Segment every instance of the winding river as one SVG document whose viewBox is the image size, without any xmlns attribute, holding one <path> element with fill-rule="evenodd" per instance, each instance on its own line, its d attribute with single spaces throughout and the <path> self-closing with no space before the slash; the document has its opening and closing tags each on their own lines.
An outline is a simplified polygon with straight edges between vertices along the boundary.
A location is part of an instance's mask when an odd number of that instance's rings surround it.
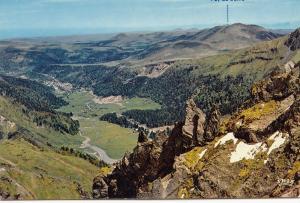
<svg viewBox="0 0 300 203">
<path fill-rule="evenodd" d="M 95 152 L 97 157 L 101 160 L 102 160 L 107 163 L 110 164 L 112 164 L 118 161 L 118 159 L 114 159 L 110 158 L 104 150 L 97 146 L 90 144 L 91 139 L 88 137 L 82 135 L 81 131 L 80 130 L 79 135 L 84 138 L 86 139 L 82 142 L 82 143 L 80 147 L 80 148 L 84 149 L 88 149 L 88 148 Z"/>
</svg>

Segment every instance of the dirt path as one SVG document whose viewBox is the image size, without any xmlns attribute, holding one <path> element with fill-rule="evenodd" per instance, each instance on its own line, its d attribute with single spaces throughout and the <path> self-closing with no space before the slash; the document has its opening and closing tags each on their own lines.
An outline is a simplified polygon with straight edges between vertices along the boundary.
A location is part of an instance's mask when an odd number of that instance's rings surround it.
<svg viewBox="0 0 300 203">
<path fill-rule="evenodd" d="M 83 136 L 81 132 L 79 132 L 79 135 L 84 138 L 86 139 L 82 142 L 82 143 L 80 147 L 81 148 L 85 149 L 88 148 L 95 152 L 96 152 L 97 155 L 96 155 L 99 159 L 104 161 L 105 162 L 109 164 L 112 164 L 118 161 L 119 160 L 110 158 L 104 150 L 96 146 L 90 144 L 91 139 L 89 137 Z"/>
</svg>

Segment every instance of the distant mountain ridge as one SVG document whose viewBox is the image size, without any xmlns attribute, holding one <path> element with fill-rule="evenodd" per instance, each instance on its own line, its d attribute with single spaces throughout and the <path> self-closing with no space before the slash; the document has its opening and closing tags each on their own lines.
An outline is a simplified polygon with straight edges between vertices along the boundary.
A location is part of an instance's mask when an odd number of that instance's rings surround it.
<svg viewBox="0 0 300 203">
<path fill-rule="evenodd" d="M 186 58 L 199 58 L 232 50 L 248 47 L 258 42 L 270 40 L 280 37 L 284 35 L 282 29 L 280 32 L 269 30 L 256 25 L 248 25 L 237 23 L 237 24 L 218 26 L 211 28 L 199 30 L 192 29 L 186 30 L 181 30 L 154 32 L 121 33 L 114 35 L 90 35 L 36 38 L 28 39 L 20 39 L 0 41 L 0 47 L 7 46 L 23 49 L 23 47 L 28 47 L 25 51 L 32 49 L 39 51 L 46 57 L 50 56 L 54 59 L 52 63 L 75 63 L 80 64 L 103 63 L 116 61 L 119 63 L 149 63 L 155 61 L 175 60 Z M 50 47 L 65 54 L 63 59 L 59 59 L 51 50 Z M 82 50 L 85 50 L 86 59 L 77 58 L 76 60 L 72 56 L 79 54 L 83 55 Z M 45 46 L 49 48 L 45 51 Z M 44 53 L 46 51 L 49 53 Z"/>
<path fill-rule="evenodd" d="M 163 108 L 155 111 L 138 111 L 126 112 L 128 116 L 152 127 L 158 127 L 164 123 L 170 124 L 183 118 L 182 106 L 195 89 L 201 87 L 201 91 L 206 91 L 212 95 L 199 98 L 199 103 L 203 105 L 204 112 L 210 108 L 211 98 L 217 99 L 216 95 L 223 95 L 219 103 L 226 103 L 221 113 L 228 113 L 237 108 L 242 100 L 249 96 L 247 91 L 251 83 L 258 79 L 281 63 L 281 58 L 287 58 L 286 46 L 282 43 L 285 37 L 275 38 L 282 36 L 256 25 L 233 24 L 233 25 L 219 26 L 201 31 L 197 30 L 177 30 L 173 32 L 133 33 L 122 33 L 107 40 L 103 41 L 68 43 L 10 42 L 0 43 L 0 70 L 14 74 L 23 74 L 40 79 L 45 75 L 49 75 L 61 81 L 70 83 L 76 88 L 90 88 L 97 96 L 123 96 L 130 97 L 134 96 L 150 98 L 158 103 L 162 104 Z M 236 88 L 240 89 L 229 94 L 227 90 Z M 222 54 L 217 60 L 214 56 L 218 54 Z M 238 49 L 245 46 L 250 48 Z M 222 94 L 223 90 L 227 94 Z M 180 89 L 176 88 L 179 84 Z"/>
<path fill-rule="evenodd" d="M 190 32 L 162 41 L 138 54 L 138 57 L 146 59 L 143 60 L 160 60 L 182 58 L 197 58 L 205 56 L 213 55 L 221 52 L 238 49 L 244 48 L 254 44 L 258 42 L 272 40 L 277 38 L 283 36 L 283 35 L 268 30 L 262 27 L 255 25 L 247 25 L 238 23 L 230 25 L 222 26 L 218 26 L 208 29 L 201 30 L 196 32 Z"/>
</svg>

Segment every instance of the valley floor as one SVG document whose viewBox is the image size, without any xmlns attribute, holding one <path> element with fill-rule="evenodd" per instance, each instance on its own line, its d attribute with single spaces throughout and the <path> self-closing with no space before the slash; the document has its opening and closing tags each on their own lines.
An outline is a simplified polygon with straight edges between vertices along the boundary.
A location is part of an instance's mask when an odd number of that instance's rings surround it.
<svg viewBox="0 0 300 203">
<path fill-rule="evenodd" d="M 79 120 L 80 124 L 81 136 L 85 138 L 81 146 L 77 146 L 77 148 L 83 148 L 88 152 L 94 154 L 107 163 L 112 163 L 123 157 L 124 153 L 127 151 L 131 152 L 136 145 L 138 132 L 136 130 L 122 127 L 121 126 L 104 121 L 100 121 L 99 118 L 104 114 L 113 112 L 120 113 L 134 109 L 146 110 L 147 109 L 155 109 L 160 108 L 160 105 L 146 98 L 129 98 L 110 100 L 112 99 L 101 99 L 105 102 L 99 102 L 99 98 L 96 98 L 91 92 L 80 90 L 69 93 L 64 93 L 63 96 L 65 100 L 70 104 L 61 108 L 58 110 L 65 112 L 72 112 L 75 119 Z"/>
</svg>

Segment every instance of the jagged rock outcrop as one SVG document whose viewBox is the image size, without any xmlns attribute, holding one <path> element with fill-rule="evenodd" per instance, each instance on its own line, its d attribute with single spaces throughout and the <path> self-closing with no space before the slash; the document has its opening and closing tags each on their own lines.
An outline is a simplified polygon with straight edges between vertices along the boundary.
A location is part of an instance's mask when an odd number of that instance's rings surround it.
<svg viewBox="0 0 300 203">
<path fill-rule="evenodd" d="M 187 101 L 186 108 L 186 114 L 184 126 L 182 128 L 182 136 L 184 140 L 188 146 L 195 146 L 203 144 L 205 140 L 204 139 L 205 118 L 206 117 L 202 110 L 197 107 L 193 99 L 191 99 Z"/>
<path fill-rule="evenodd" d="M 208 115 L 207 121 L 205 125 L 205 129 L 204 140 L 207 142 L 213 141 L 215 137 L 215 136 L 219 134 L 220 122 L 221 115 L 219 110 L 217 106 L 213 106 L 212 110 L 211 111 Z"/>
<path fill-rule="evenodd" d="M 142 198 L 147 196 L 148 184 L 152 182 L 158 184 L 158 180 L 171 173 L 176 156 L 188 151 L 194 147 L 199 145 L 203 146 L 208 142 L 213 140 L 215 135 L 213 134 L 218 132 L 218 127 L 220 123 L 220 114 L 216 107 L 211 112 L 209 115 L 209 120 L 205 120 L 205 115 L 196 105 L 192 98 L 187 102 L 186 109 L 186 118 L 184 123 L 177 123 L 172 131 L 170 136 L 165 135 L 163 132 L 157 135 L 153 140 L 149 140 L 143 132 L 140 132 L 138 139 L 138 144 L 130 155 L 126 154 L 121 161 L 117 163 L 112 173 L 106 176 L 100 175 L 94 179 L 93 190 L 93 197 L 98 199 L 101 198 L 133 198 L 139 196 Z"/>
<path fill-rule="evenodd" d="M 174 148 L 168 143 L 172 141 L 163 133 L 155 137 L 153 141 L 138 142 L 138 144 L 130 155 L 126 154 L 121 161 L 117 163 L 112 173 L 105 177 L 100 176 L 95 178 L 93 187 L 94 195 L 93 193 L 94 198 L 132 198 L 136 197 L 138 193 L 146 187 L 148 182 L 153 181 L 158 178 L 166 175 L 171 171 L 174 160 Z"/>
<path fill-rule="evenodd" d="M 283 127 L 282 125 L 284 121 L 288 120 L 287 115 L 290 114 L 290 109 L 297 99 L 296 98 L 300 90 L 299 66 L 289 66 L 291 71 L 275 71 L 268 77 L 254 84 L 251 91 L 252 101 L 252 107 L 242 111 L 241 113 L 231 119 L 229 130 L 235 133 L 236 137 L 244 140 L 249 143 L 257 143 L 265 139 L 266 134 L 274 132 Z"/>
<path fill-rule="evenodd" d="M 217 108 L 213 108 L 206 117 L 191 99 L 187 102 L 186 117 L 185 122 L 177 123 L 169 136 L 162 133 L 153 140 L 146 139 L 143 134 L 140 134 L 137 146 L 130 155 L 126 154 L 123 158 L 108 175 L 96 177 L 93 184 L 94 198 L 138 198 L 142 199 L 207 198 L 256 198 L 279 197 L 299 197 L 300 161 L 300 116 L 299 65 L 289 65 L 290 70 L 284 69 L 273 73 L 268 77 L 254 85 L 252 91 L 252 100 L 227 120 L 220 121 L 220 114 Z"/>
<path fill-rule="evenodd" d="M 187 101 L 186 108 L 186 115 L 184 124 L 182 127 L 181 140 L 184 144 L 185 152 L 195 146 L 204 146 L 208 142 L 214 141 L 215 136 L 219 133 L 220 119 L 221 115 L 217 106 L 215 104 L 207 116 L 202 112 L 202 110 L 197 107 L 192 97 Z"/>
<path fill-rule="evenodd" d="M 104 177 L 99 175 L 95 179 L 94 177 L 93 184 L 93 198 L 97 199 L 101 199 L 108 198 L 108 186 L 104 179 Z"/>
<path fill-rule="evenodd" d="M 289 38 L 288 39 L 285 43 L 285 45 L 289 47 L 290 49 L 290 50 L 294 51 L 298 49 L 300 49 L 300 29 L 297 29 L 297 30 L 290 34 Z"/>
<path fill-rule="evenodd" d="M 148 141 L 148 137 L 146 135 L 142 130 L 139 134 L 138 139 L 138 143 L 143 143 Z"/>
<path fill-rule="evenodd" d="M 278 100 L 280 100 L 287 97 L 296 92 L 299 91 L 299 67 L 292 66 L 288 66 L 290 67 L 290 71 L 278 72 L 280 71 L 274 71 L 271 75 L 271 76 L 254 84 L 251 90 L 251 95 L 253 99 L 256 103 L 260 101 L 269 101 L 273 99 Z"/>
</svg>

